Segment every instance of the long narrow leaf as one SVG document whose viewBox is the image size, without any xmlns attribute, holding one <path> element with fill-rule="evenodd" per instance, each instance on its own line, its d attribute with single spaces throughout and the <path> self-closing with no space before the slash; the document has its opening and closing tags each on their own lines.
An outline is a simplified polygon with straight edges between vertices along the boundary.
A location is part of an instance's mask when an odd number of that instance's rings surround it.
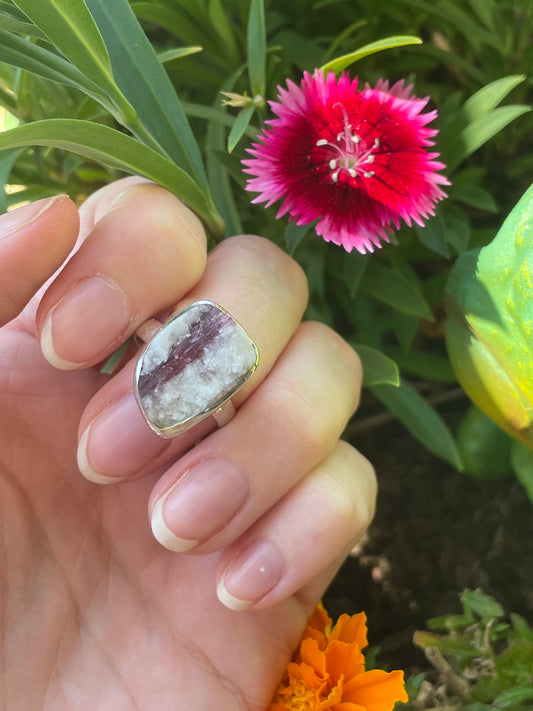
<svg viewBox="0 0 533 711">
<path fill-rule="evenodd" d="M 372 54 L 385 50 L 397 47 L 423 43 L 420 38 L 411 36 L 395 36 L 376 41 L 366 45 L 353 52 L 334 59 L 324 64 L 321 68 L 324 72 L 331 71 L 338 73 L 357 61 Z"/>
<path fill-rule="evenodd" d="M 135 16 L 127 0 L 87 0 L 87 4 L 104 38 L 111 60 L 115 79 L 122 92 L 134 108 L 144 128 L 174 161 L 192 175 L 200 183 L 207 189 L 207 180 L 199 149 L 175 90 L 150 43 Z"/>
<path fill-rule="evenodd" d="M 111 74 L 111 64 L 103 40 L 89 11 L 83 0 L 30 0 L 14 0 L 15 3 L 34 24 L 44 32 L 56 47 L 76 66 L 86 75 L 98 83 L 102 77 L 110 78 Z"/>
<path fill-rule="evenodd" d="M 3 213 L 7 211 L 8 203 L 6 188 L 11 171 L 22 149 L 13 149 L 0 155 L 0 185 L 2 186 L 0 189 L 0 213 Z"/>
<path fill-rule="evenodd" d="M 50 80 L 62 83 L 81 90 L 93 97 L 103 98 L 103 95 L 95 84 L 85 77 L 76 67 L 66 60 L 50 51 L 16 35 L 0 30 L 0 61 L 25 70 Z"/>
<path fill-rule="evenodd" d="M 455 169 L 460 163 L 477 150 L 509 124 L 520 116 L 531 111 L 531 107 L 526 105 L 511 105 L 498 108 L 468 125 L 458 136 L 455 143 L 450 152 L 445 154 L 445 158 L 449 171 Z"/>
<path fill-rule="evenodd" d="M 462 465 L 461 458 L 454 440 L 447 426 L 439 415 L 414 388 L 402 380 L 397 388 L 388 384 L 372 386 L 371 390 L 376 396 L 400 421 L 413 436 L 421 442 L 426 449 L 448 462 L 457 469 L 461 471 Z"/>
<path fill-rule="evenodd" d="M 251 0 L 247 29 L 247 45 L 248 71 L 251 90 L 253 96 L 264 96 L 265 92 L 266 58 L 266 35 L 264 5 L 263 0 Z"/>
<path fill-rule="evenodd" d="M 140 174 L 156 182 L 173 192 L 194 210 L 215 234 L 219 234 L 222 227 L 217 214 L 209 197 L 187 173 L 157 152 L 139 142 L 135 139 L 109 127 L 87 121 L 67 119 L 51 119 L 26 124 L 0 134 L 0 150 L 39 145 L 67 150 L 106 166 L 132 174 Z"/>
<path fill-rule="evenodd" d="M 17 8 L 9 2 L 2 0 L 0 3 L 0 24 L 3 30 L 20 33 L 26 35 L 31 35 L 45 40 L 45 35 Z"/>
<path fill-rule="evenodd" d="M 232 65 L 239 63 L 239 52 L 232 23 L 229 16 L 231 12 L 229 3 L 218 0 L 209 0 L 208 9 L 208 15 L 211 26 L 218 38 L 218 43 Z"/>
<path fill-rule="evenodd" d="M 526 75 L 510 75 L 494 81 L 484 86 L 467 99 L 461 111 L 465 119 L 465 123 L 469 123 L 485 115 L 499 104 L 512 90 L 526 79 Z"/>
</svg>

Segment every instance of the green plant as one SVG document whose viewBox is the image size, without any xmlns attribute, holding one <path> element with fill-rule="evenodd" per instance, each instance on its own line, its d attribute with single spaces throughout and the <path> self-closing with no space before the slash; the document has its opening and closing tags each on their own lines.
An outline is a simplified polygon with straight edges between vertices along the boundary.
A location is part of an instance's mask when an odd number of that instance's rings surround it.
<svg viewBox="0 0 533 711">
<path fill-rule="evenodd" d="M 398 707 L 408 709 L 435 708 L 462 711 L 486 711 L 505 708 L 514 711 L 531 708 L 533 704 L 533 630 L 523 618 L 515 614 L 507 615 L 499 603 L 491 597 L 481 592 L 466 589 L 460 596 L 462 612 L 433 619 L 428 622 L 429 631 L 415 632 L 414 643 L 423 650 L 434 670 L 410 677 L 407 684 L 410 699 L 409 703 Z"/>
</svg>

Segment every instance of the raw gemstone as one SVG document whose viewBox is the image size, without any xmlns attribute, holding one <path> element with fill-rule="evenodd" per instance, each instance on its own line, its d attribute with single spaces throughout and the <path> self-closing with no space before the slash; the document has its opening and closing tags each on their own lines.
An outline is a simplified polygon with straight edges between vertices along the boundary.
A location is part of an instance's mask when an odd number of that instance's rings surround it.
<svg viewBox="0 0 533 711">
<path fill-rule="evenodd" d="M 207 301 L 200 301 L 193 304 L 177 315 L 162 327 L 145 347 L 137 364 L 135 380 L 135 392 L 141 411 L 152 429 L 162 437 L 170 437 L 186 429 L 205 417 L 224 403 L 253 374 L 258 362 L 258 350 L 242 327 L 226 312 L 214 303 Z"/>
</svg>

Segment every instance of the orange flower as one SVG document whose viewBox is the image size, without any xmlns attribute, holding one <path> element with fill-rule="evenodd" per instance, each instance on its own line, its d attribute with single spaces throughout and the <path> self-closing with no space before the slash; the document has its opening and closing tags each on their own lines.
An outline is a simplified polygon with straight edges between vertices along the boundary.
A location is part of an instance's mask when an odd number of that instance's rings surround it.
<svg viewBox="0 0 533 711">
<path fill-rule="evenodd" d="M 365 671 L 365 662 L 362 650 L 367 644 L 365 612 L 350 616 L 344 613 L 332 628 L 332 621 L 323 606 L 319 603 L 308 622 L 298 649 L 290 663 L 267 711 L 390 711 L 396 702 L 409 700 L 404 687 L 402 671 L 386 672 L 382 670 Z"/>
</svg>

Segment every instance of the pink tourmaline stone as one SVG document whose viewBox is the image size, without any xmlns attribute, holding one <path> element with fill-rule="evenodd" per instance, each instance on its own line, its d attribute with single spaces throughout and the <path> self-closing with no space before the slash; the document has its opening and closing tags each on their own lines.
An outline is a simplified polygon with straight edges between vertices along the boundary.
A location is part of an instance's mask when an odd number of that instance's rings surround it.
<svg viewBox="0 0 533 711">
<path fill-rule="evenodd" d="M 258 350 L 244 330 L 229 314 L 216 304 L 208 301 L 200 301 L 193 304 L 170 320 L 157 332 L 142 352 L 137 365 L 135 377 L 135 394 L 142 413 L 150 427 L 158 434 L 164 437 L 171 437 L 197 423 L 223 404 L 253 374 L 258 362 Z"/>
</svg>

